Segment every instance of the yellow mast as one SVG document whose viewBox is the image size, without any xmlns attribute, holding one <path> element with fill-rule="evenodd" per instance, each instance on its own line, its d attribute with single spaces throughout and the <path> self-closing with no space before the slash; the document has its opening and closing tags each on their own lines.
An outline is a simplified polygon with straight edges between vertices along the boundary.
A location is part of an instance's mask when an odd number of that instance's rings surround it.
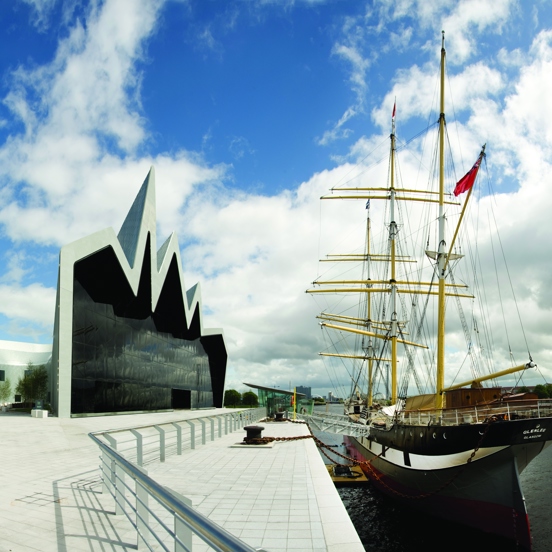
<svg viewBox="0 0 552 552">
<path fill-rule="evenodd" d="M 395 189 L 394 185 L 395 173 L 395 121 L 394 119 L 395 109 L 394 105 L 392 123 L 391 144 L 390 190 L 390 217 L 391 219 L 389 232 L 391 253 L 391 278 L 390 282 L 391 286 L 391 330 L 390 334 L 391 340 L 391 404 L 396 404 L 397 400 L 397 339 L 398 335 L 397 312 L 397 296 L 396 273 L 396 258 L 395 260 L 396 249 L 395 240 L 397 232 L 397 225 L 395 219 Z"/>
<path fill-rule="evenodd" d="M 397 386 L 397 344 L 426 348 L 426 346 L 403 339 L 402 330 L 405 323 L 398 320 L 397 313 L 398 293 L 438 295 L 437 362 L 435 397 L 435 408 L 441 411 L 444 407 L 444 393 L 470 384 L 477 385 L 481 382 L 536 366 L 531 359 L 529 363 L 445 388 L 445 326 L 446 296 L 474 298 L 472 295 L 458 293 L 458 289 L 467 286 L 446 283 L 446 274 L 449 262 L 462 257 L 452 252 L 472 189 L 470 188 L 449 248 L 445 240 L 445 205 L 461 205 L 457 202 L 445 200 L 445 64 L 446 60 L 445 35 L 443 30 L 440 66 L 439 163 L 439 188 L 437 192 L 429 192 L 415 189 L 395 188 L 395 162 L 396 146 L 394 110 L 392 120 L 390 172 L 390 184 L 388 188 L 374 187 L 346 187 L 332 189 L 332 194 L 326 195 L 320 199 L 368 199 L 367 210 L 370 200 L 388 200 L 390 207 L 389 240 L 389 255 L 372 254 L 370 248 L 370 215 L 367 216 L 367 243 L 365 253 L 359 254 L 329 255 L 325 262 L 356 262 L 367 259 L 369 268 L 371 261 L 390 262 L 390 280 L 371 280 L 368 267 L 366 280 L 352 280 L 314 281 L 315 286 L 334 284 L 335 288 L 309 289 L 307 293 L 365 293 L 367 297 L 366 319 L 326 313 L 318 317 L 324 320 L 320 325 L 327 328 L 367 336 L 369 340 L 363 355 L 324 353 L 320 355 L 356 359 L 366 359 L 368 363 L 369 389 L 367 400 L 369 406 L 372 402 L 372 375 L 373 361 L 391 361 L 391 400 L 395 405 L 398 399 Z M 398 228 L 395 218 L 396 202 L 401 200 L 438 203 L 438 252 L 426 251 L 427 256 L 435 260 L 435 273 L 438 279 L 438 292 L 421 289 L 426 286 L 433 286 L 433 282 L 397 281 L 396 276 L 397 263 L 415 262 L 407 257 L 396 254 L 396 240 Z M 371 303 L 370 298 L 373 293 L 389 293 L 391 297 L 390 305 L 391 319 L 386 321 L 372 321 Z M 391 359 L 375 357 L 372 339 L 391 340 Z M 350 326 L 345 326 L 327 323 L 331 321 L 344 323 Z M 484 145 L 479 158 L 479 164 L 485 153 Z M 357 325 L 367 329 L 353 328 Z"/>
<path fill-rule="evenodd" d="M 368 338 L 368 346 L 366 351 L 368 360 L 368 382 L 367 405 L 369 408 L 373 403 L 373 387 L 372 383 L 374 350 L 373 345 L 373 340 L 370 335 Z M 367 271 L 367 281 L 366 286 L 367 288 L 371 287 L 370 255 L 371 251 L 370 244 L 370 230 L 371 226 L 370 215 L 370 204 L 368 200 L 366 207 L 367 211 L 366 247 Z M 366 327 L 367 331 L 371 331 L 371 295 L 367 294 Z"/>
<path fill-rule="evenodd" d="M 435 405 L 436 409 L 442 409 L 444 402 L 444 370 L 445 348 L 445 283 L 446 253 L 445 230 L 444 197 L 444 150 L 445 116 L 444 86 L 445 80 L 445 58 L 446 54 L 444 44 L 444 31 L 442 31 L 441 65 L 440 86 L 440 106 L 439 129 L 439 236 L 437 264 L 436 268 L 438 279 L 438 329 L 437 352 L 437 363 L 436 386 Z"/>
</svg>

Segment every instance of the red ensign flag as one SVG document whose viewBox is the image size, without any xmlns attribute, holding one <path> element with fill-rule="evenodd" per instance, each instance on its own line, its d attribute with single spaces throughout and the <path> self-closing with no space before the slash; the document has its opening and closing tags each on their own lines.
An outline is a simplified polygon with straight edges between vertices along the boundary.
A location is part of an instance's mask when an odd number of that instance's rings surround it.
<svg viewBox="0 0 552 552">
<path fill-rule="evenodd" d="M 481 155 L 474 165 L 457 183 L 453 192 L 455 196 L 457 196 L 469 190 L 473 186 L 481 161 Z"/>
</svg>

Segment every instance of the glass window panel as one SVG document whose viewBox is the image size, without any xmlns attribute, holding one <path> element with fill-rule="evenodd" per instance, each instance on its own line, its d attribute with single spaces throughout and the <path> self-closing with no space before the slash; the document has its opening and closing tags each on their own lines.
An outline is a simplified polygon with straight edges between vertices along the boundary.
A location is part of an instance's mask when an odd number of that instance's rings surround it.
<svg viewBox="0 0 552 552">
<path fill-rule="evenodd" d="M 75 280 L 73 324 L 73 368 L 72 413 L 117 412 L 147 410 L 160 410 L 172 408 L 172 389 L 192 390 L 192 408 L 213 407 L 213 398 L 208 357 L 199 340 L 187 341 L 168 334 L 157 332 L 151 316 L 143 320 L 130 319 L 116 316 L 112 306 L 94 302 L 79 283 Z"/>
</svg>

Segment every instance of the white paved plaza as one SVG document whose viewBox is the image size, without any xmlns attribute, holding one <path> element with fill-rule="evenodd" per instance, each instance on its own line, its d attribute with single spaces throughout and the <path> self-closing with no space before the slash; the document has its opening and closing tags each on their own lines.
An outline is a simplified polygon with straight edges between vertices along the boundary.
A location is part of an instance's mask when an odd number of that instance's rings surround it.
<svg viewBox="0 0 552 552">
<path fill-rule="evenodd" d="M 167 423 L 223 413 L 225 408 L 211 411 L 193 411 L 68 419 L 52 418 L 41 419 L 0 413 L 0 552 L 101 551 L 136 550 L 136 533 L 124 515 L 115 516 L 113 498 L 101 494 L 98 448 L 87 435 L 91 432 Z M 168 456 L 165 463 L 154 463 L 147 466 L 149 475 L 162 484 L 190 498 L 195 508 L 253 547 L 278 552 L 289 550 L 311 552 L 360 552 L 364 550 L 313 441 L 309 439 L 276 443 L 272 448 L 257 450 L 231 447 L 243 438 L 245 431 L 239 430 L 185 452 L 180 456 Z M 264 436 L 289 436 L 305 434 L 306 428 L 301 424 L 265 424 Z M 201 552 L 207 548 L 200 543 L 193 551 Z"/>
</svg>

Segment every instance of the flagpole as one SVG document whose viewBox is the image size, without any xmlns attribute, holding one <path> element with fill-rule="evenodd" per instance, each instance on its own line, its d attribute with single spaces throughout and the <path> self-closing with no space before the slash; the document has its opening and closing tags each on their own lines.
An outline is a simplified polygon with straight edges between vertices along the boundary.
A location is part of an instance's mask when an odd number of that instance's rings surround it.
<svg viewBox="0 0 552 552">
<path fill-rule="evenodd" d="M 473 188 L 473 184 L 469 188 L 457 225 L 451 243 L 448 255 L 447 256 L 444 269 L 446 269 L 448 265 L 457 236 L 469 201 Z M 486 144 L 483 146 L 478 160 L 480 164 L 485 152 Z"/>
</svg>

